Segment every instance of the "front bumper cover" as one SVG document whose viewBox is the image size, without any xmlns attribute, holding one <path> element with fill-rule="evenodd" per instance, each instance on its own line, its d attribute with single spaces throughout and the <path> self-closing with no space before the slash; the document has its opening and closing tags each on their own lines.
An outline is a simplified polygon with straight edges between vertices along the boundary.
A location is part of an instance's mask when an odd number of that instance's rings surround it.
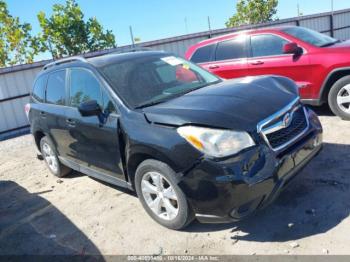
<svg viewBox="0 0 350 262">
<path fill-rule="evenodd" d="M 191 206 L 200 222 L 228 222 L 240 220 L 245 217 L 269 205 L 279 194 L 285 187 L 307 163 L 320 152 L 322 145 L 322 128 L 315 116 L 311 114 L 309 130 L 295 143 L 287 148 L 284 152 L 277 155 L 273 152 L 265 145 L 260 145 L 245 151 L 231 158 L 220 160 L 216 160 L 204 158 L 197 164 L 183 175 L 179 185 L 186 195 Z"/>
</svg>

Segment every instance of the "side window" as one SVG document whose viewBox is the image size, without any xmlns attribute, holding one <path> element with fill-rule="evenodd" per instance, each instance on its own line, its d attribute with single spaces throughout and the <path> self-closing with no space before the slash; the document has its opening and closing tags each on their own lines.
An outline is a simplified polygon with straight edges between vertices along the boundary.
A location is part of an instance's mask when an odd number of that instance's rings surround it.
<svg viewBox="0 0 350 262">
<path fill-rule="evenodd" d="M 108 115 L 108 114 L 113 113 L 117 113 L 117 111 L 112 101 L 112 100 L 106 91 L 102 89 L 103 108 L 103 112 Z"/>
<path fill-rule="evenodd" d="M 216 55 L 216 59 L 217 61 L 231 59 L 237 59 L 246 57 L 246 42 L 245 38 L 241 38 L 237 39 L 220 42 L 217 44 Z"/>
<path fill-rule="evenodd" d="M 72 68 L 70 72 L 70 105 L 74 107 L 78 107 L 81 103 L 92 100 L 96 100 L 102 108 L 102 100 L 100 86 L 99 82 L 92 73 L 84 69 L 77 69 Z"/>
<path fill-rule="evenodd" d="M 65 105 L 65 82 L 66 70 L 62 70 L 51 73 L 50 75 L 49 75 L 47 83 L 46 98 L 46 102 L 48 103 L 60 105 Z"/>
<path fill-rule="evenodd" d="M 199 48 L 195 51 L 190 60 L 195 63 L 199 63 L 212 61 L 211 60 L 212 54 L 214 50 L 215 46 L 216 45 L 208 45 Z"/>
<path fill-rule="evenodd" d="M 288 41 L 278 36 L 274 35 L 264 34 L 266 35 L 257 35 L 251 36 L 251 46 L 252 56 L 254 57 L 267 56 L 280 55 L 284 54 L 283 51 L 283 47 Z"/>
<path fill-rule="evenodd" d="M 34 85 L 32 93 L 32 97 L 39 102 L 44 102 L 45 98 L 45 92 L 47 76 L 45 74 L 44 76 L 40 76 L 36 81 Z"/>
</svg>

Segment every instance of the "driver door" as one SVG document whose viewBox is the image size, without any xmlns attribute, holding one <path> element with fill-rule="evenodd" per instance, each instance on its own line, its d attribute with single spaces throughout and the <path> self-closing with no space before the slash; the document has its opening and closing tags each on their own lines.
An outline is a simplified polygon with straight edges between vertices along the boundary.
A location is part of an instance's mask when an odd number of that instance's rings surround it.
<svg viewBox="0 0 350 262">
<path fill-rule="evenodd" d="M 312 75 L 314 74 L 314 70 L 310 65 L 309 56 L 306 51 L 298 57 L 292 54 L 283 54 L 283 46 L 291 41 L 274 34 L 257 34 L 251 36 L 250 45 L 250 57 L 248 60 L 248 76 L 263 75 L 279 75 L 288 77 L 295 81 L 298 86 L 302 96 L 307 96 L 309 91 L 312 89 Z"/>
<path fill-rule="evenodd" d="M 91 169 L 109 174 L 119 178 L 123 178 L 122 168 L 120 158 L 119 144 L 117 131 L 118 125 L 118 120 L 119 116 L 115 106 L 105 90 L 103 86 L 93 72 L 85 68 L 73 68 L 69 70 L 69 99 L 68 103 L 69 107 L 66 111 L 66 122 L 69 133 L 70 142 L 69 147 L 69 156 L 73 161 Z M 78 110 L 79 105 L 83 102 L 91 100 L 96 100 L 100 106 L 103 113 L 101 117 L 93 116 L 83 117 Z"/>
</svg>

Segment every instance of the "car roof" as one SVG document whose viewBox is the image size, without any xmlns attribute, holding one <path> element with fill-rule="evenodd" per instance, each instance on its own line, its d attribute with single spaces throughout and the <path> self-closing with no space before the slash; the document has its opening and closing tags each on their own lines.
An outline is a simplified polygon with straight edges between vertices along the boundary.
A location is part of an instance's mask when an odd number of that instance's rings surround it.
<svg viewBox="0 0 350 262">
<path fill-rule="evenodd" d="M 106 65 L 120 62 L 124 61 L 137 59 L 145 57 L 156 56 L 163 56 L 171 53 L 169 53 L 162 51 L 138 51 L 136 52 L 115 53 L 112 53 L 96 57 L 90 58 L 87 59 L 89 63 L 96 67 L 102 67 Z"/>
<path fill-rule="evenodd" d="M 109 64 L 116 63 L 124 61 L 136 59 L 144 57 L 154 56 L 158 56 L 171 55 L 171 54 L 166 52 L 160 51 L 131 51 L 129 52 L 117 53 L 112 53 L 86 59 L 82 57 L 70 57 L 58 60 L 46 65 L 43 69 L 38 75 L 38 77 L 44 74 L 50 73 L 50 72 L 62 69 L 69 68 L 70 66 L 101 67 Z"/>
<path fill-rule="evenodd" d="M 204 40 L 196 44 L 197 45 L 201 45 L 199 46 L 205 45 L 223 40 L 229 39 L 233 37 L 245 34 L 250 35 L 248 34 L 259 33 L 264 33 L 270 32 L 281 31 L 287 28 L 297 27 L 295 26 L 287 25 L 283 25 L 281 26 L 277 26 L 261 28 L 245 30 L 238 31 L 231 33 Z"/>
</svg>

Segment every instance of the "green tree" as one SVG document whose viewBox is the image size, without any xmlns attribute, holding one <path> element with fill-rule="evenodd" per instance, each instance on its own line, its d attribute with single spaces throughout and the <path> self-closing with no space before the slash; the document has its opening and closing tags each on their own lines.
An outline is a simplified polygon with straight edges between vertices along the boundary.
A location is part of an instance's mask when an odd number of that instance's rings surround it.
<svg viewBox="0 0 350 262">
<path fill-rule="evenodd" d="M 9 13 L 6 2 L 2 0 L 0 0 L 0 67 L 11 65 L 26 63 L 29 63 L 33 61 L 35 55 L 41 51 L 41 46 L 38 38 L 32 37 L 30 33 L 32 29 L 30 24 L 26 23 L 21 23 L 18 17 L 14 17 Z"/>
<path fill-rule="evenodd" d="M 42 31 L 39 35 L 40 39 L 46 50 L 50 51 L 55 58 L 61 57 L 67 55 L 72 55 L 114 47 L 116 46 L 115 37 L 111 31 L 109 30 L 104 31 L 102 25 L 98 22 L 96 18 L 90 18 L 85 22 L 83 13 L 75 0 L 67 0 L 65 4 L 57 4 L 53 5 L 53 12 L 50 17 L 46 17 L 45 13 L 41 11 L 38 15 L 38 18 Z"/>
<path fill-rule="evenodd" d="M 140 43 L 141 42 L 141 38 L 139 37 L 134 37 L 134 42 L 136 43 Z"/>
<path fill-rule="evenodd" d="M 274 20 L 274 16 L 277 11 L 278 0 L 238 0 L 236 7 L 236 14 L 231 17 L 226 23 L 226 27 L 233 27 L 242 25 L 255 24 L 267 22 Z"/>
</svg>

